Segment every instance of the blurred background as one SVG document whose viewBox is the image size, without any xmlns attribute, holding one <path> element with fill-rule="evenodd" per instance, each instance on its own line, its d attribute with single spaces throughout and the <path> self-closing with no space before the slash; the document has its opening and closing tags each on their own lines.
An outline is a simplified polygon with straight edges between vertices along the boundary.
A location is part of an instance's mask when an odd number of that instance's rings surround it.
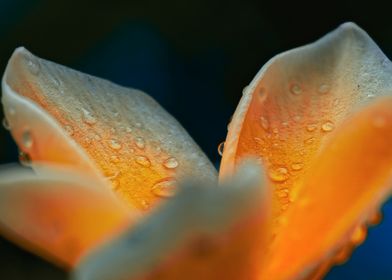
<svg viewBox="0 0 392 280">
<path fill-rule="evenodd" d="M 232 1 L 194 0 L 174 0 L 158 1 L 148 0 L 110 1 L 0 0 L 0 70 L 4 70 L 8 59 L 16 47 L 23 46 L 39 56 L 82 71 L 111 80 L 119 84 L 140 89 L 150 94 L 165 108 L 179 120 L 215 164 L 219 165 L 220 158 L 217 152 L 217 145 L 226 137 L 226 125 L 238 102 L 244 88 L 267 60 L 281 52 L 313 41 L 346 21 L 354 21 L 366 30 L 388 56 L 392 55 L 392 24 L 389 10 L 381 5 L 361 4 L 357 1 L 330 1 L 316 2 L 312 5 L 300 5 L 296 0 L 289 4 L 278 1 L 265 2 L 253 0 Z M 328 280 L 348 279 L 370 279 L 375 280 L 392 279 L 392 203 L 387 203 L 384 207 L 385 218 L 381 225 L 370 230 L 368 240 L 355 251 L 349 262 L 332 270 L 327 277 Z M 0 279 L 66 279 L 66 273 L 0 238 Z M 7 131 L 0 128 L 0 163 L 17 162 L 17 150 Z"/>
</svg>

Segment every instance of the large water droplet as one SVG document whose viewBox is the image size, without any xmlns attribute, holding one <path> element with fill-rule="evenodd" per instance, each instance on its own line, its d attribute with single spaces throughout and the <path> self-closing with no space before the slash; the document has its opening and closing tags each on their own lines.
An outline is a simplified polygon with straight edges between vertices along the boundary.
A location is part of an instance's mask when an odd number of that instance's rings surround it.
<svg viewBox="0 0 392 280">
<path fill-rule="evenodd" d="M 139 155 L 135 157 L 135 161 L 140 165 L 145 167 L 149 167 L 151 164 L 150 160 L 147 157 Z"/>
<path fill-rule="evenodd" d="M 82 119 L 85 123 L 89 125 L 93 125 L 96 124 L 97 120 L 96 119 L 92 114 L 92 113 L 85 109 L 82 109 Z"/>
<path fill-rule="evenodd" d="M 7 119 L 4 117 L 2 121 L 2 123 L 3 127 L 7 130 L 10 130 L 10 125 Z"/>
<path fill-rule="evenodd" d="M 277 196 L 280 198 L 288 198 L 289 196 L 289 191 L 286 187 L 285 189 L 282 189 L 277 192 Z"/>
<path fill-rule="evenodd" d="M 218 146 L 217 151 L 218 149 L 218 153 L 221 157 L 223 154 L 225 141 L 221 142 Z"/>
<path fill-rule="evenodd" d="M 33 141 L 31 133 L 29 130 L 27 130 L 23 132 L 22 137 L 22 144 L 25 148 L 30 149 L 32 147 L 33 143 Z"/>
<path fill-rule="evenodd" d="M 136 146 L 140 149 L 144 149 L 145 147 L 145 142 L 143 138 L 141 137 L 137 137 L 135 140 L 135 142 Z"/>
<path fill-rule="evenodd" d="M 171 197 L 175 194 L 176 190 L 176 180 L 172 178 L 168 178 L 161 180 L 154 184 L 151 189 L 152 193 L 156 195 L 157 196 L 167 198 L 167 197 Z"/>
<path fill-rule="evenodd" d="M 327 122 L 323 123 L 321 127 L 322 131 L 327 132 L 329 132 L 333 130 L 335 126 L 334 125 L 331 121 L 325 121 Z"/>
<path fill-rule="evenodd" d="M 170 169 L 174 169 L 174 168 L 178 167 L 179 164 L 176 158 L 172 157 L 171 157 L 166 160 L 165 160 L 163 164 L 166 168 Z"/>
<path fill-rule="evenodd" d="M 120 142 L 117 142 L 119 141 L 115 139 L 111 139 L 109 142 L 110 149 L 111 147 L 114 150 L 119 150 L 123 147 L 122 146 Z"/>
<path fill-rule="evenodd" d="M 293 84 L 290 89 L 291 93 L 296 94 L 294 95 L 298 95 L 302 93 L 302 89 L 301 89 L 300 85 L 296 84 Z"/>
<path fill-rule="evenodd" d="M 328 92 L 329 92 L 330 88 L 331 87 L 327 84 L 323 84 L 319 86 L 318 91 L 319 93 L 324 94 Z"/>
<path fill-rule="evenodd" d="M 271 179 L 272 180 L 276 182 L 282 182 L 286 181 L 289 177 L 289 175 L 288 170 L 284 167 L 279 167 L 277 168 L 271 169 L 269 172 L 269 176 Z"/>
<path fill-rule="evenodd" d="M 19 162 L 24 166 L 30 167 L 32 162 L 32 161 L 29 155 L 28 154 L 23 152 L 24 151 L 19 151 Z"/>
<path fill-rule="evenodd" d="M 264 130 L 268 130 L 269 126 L 269 121 L 266 119 L 268 118 L 266 118 L 262 116 L 261 118 L 260 116 L 260 123 Z"/>
</svg>

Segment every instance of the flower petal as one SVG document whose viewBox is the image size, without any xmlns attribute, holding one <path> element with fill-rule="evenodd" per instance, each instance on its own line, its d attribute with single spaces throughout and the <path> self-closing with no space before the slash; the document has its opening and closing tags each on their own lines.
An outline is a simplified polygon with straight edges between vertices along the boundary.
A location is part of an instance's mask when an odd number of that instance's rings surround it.
<svg viewBox="0 0 392 280">
<path fill-rule="evenodd" d="M 276 211 L 283 212 L 288 208 L 291 200 L 291 193 L 301 181 L 305 173 L 311 168 L 310 163 L 324 142 L 334 135 L 334 130 L 357 108 L 369 102 L 377 95 L 386 95 L 392 93 L 392 64 L 364 31 L 354 24 L 346 23 L 334 31 L 312 44 L 286 52 L 275 57 L 264 66 L 246 89 L 233 117 L 225 144 L 220 173 L 222 177 L 231 173 L 237 162 L 246 156 L 251 155 L 263 157 L 264 162 L 268 169 L 269 176 L 276 189 Z"/>
<path fill-rule="evenodd" d="M 96 166 L 98 170 L 112 181 L 113 188 L 129 203 L 141 209 L 149 208 L 163 197 L 172 196 L 176 179 L 191 175 L 200 177 L 208 181 L 215 181 L 216 171 L 210 162 L 176 120 L 158 105 L 152 98 L 137 90 L 123 88 L 101 79 L 87 75 L 36 57 L 23 48 L 18 48 L 9 61 L 3 80 L 3 101 L 7 118 L 10 124 L 13 135 L 22 150 L 28 153 L 33 161 L 44 161 L 66 163 L 73 165 L 79 161 L 85 166 Z M 165 191 L 160 191 L 161 185 L 166 185 Z"/>
<path fill-rule="evenodd" d="M 294 203 L 282 217 L 282 224 L 274 242 L 271 246 L 264 267 L 263 279 L 306 279 L 312 275 L 318 275 L 318 279 L 325 274 L 333 264 L 343 262 L 353 248 L 363 242 L 366 236 L 366 225 L 371 223 L 380 206 L 390 195 L 392 188 L 392 150 L 390 144 L 392 140 L 392 98 L 384 97 L 367 108 L 355 114 L 338 129 L 336 136 L 325 144 L 323 151 L 316 158 L 311 173 L 307 174 L 302 184 L 294 195 Z"/>
<path fill-rule="evenodd" d="M 260 186 L 259 167 L 246 165 L 239 171 L 237 176 L 227 183 L 225 188 L 207 188 L 203 186 L 188 184 L 175 198 L 133 230 L 128 232 L 87 257 L 76 270 L 73 278 L 78 280 L 151 279 L 256 279 L 260 269 L 260 254 L 263 247 L 263 232 L 265 225 L 266 205 L 262 203 L 269 200 Z"/>
<path fill-rule="evenodd" d="M 15 167 L 15 168 L 4 168 L 0 172 L 0 230 L 3 235 L 25 248 L 36 253 L 45 258 L 67 268 L 73 266 L 83 254 L 96 245 L 133 223 L 139 217 L 136 209 L 132 211 L 120 202 L 106 186 L 101 186 L 101 182 L 63 170 L 53 171 L 53 168 L 46 168 L 46 172 L 41 171 L 41 175 L 37 176 L 29 170 Z"/>
</svg>

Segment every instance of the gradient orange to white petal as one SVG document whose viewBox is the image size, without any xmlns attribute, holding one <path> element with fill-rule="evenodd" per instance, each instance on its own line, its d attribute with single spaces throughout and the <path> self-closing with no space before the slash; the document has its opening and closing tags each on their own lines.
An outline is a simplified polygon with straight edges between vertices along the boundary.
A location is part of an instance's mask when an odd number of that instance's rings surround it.
<svg viewBox="0 0 392 280">
<path fill-rule="evenodd" d="M 9 62 L 3 80 L 3 90 L 6 94 L 3 99 L 7 119 L 11 127 L 11 132 L 19 145 L 34 161 L 56 162 L 76 166 L 96 166 L 100 174 L 110 181 L 113 189 L 127 202 L 140 209 L 147 210 L 161 200 L 175 194 L 177 180 L 187 176 L 196 176 L 208 182 L 216 181 L 216 171 L 207 158 L 176 120 L 172 117 L 151 98 L 142 92 L 118 86 L 108 81 L 84 74 L 34 56 L 22 47 L 14 52 Z"/>
</svg>

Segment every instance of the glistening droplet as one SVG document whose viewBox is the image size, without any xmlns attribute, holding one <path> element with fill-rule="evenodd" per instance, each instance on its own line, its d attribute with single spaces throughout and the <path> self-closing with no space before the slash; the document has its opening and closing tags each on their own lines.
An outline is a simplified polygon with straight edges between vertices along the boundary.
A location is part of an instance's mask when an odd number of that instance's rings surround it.
<svg viewBox="0 0 392 280">
<path fill-rule="evenodd" d="M 150 160 L 146 157 L 141 155 L 139 155 L 135 157 L 135 161 L 140 165 L 145 167 L 149 167 L 151 164 Z"/>
<path fill-rule="evenodd" d="M 335 126 L 334 125 L 331 121 L 327 121 L 323 123 L 321 127 L 322 131 L 327 132 L 329 132 L 333 130 Z"/>
<path fill-rule="evenodd" d="M 271 169 L 269 172 L 269 176 L 271 179 L 272 180 L 276 182 L 282 182 L 286 181 L 289 177 L 289 175 L 288 170 L 284 167 L 279 167 L 277 168 Z"/>
<path fill-rule="evenodd" d="M 175 194 L 176 190 L 176 180 L 172 178 L 168 178 L 161 180 L 154 184 L 151 189 L 152 193 L 157 196 L 166 198 L 171 197 Z"/>
<path fill-rule="evenodd" d="M 109 142 L 109 147 L 113 149 L 114 150 L 119 150 L 123 147 L 122 146 L 120 142 L 117 142 L 119 141 L 115 139 L 111 139 Z"/>
<path fill-rule="evenodd" d="M 137 137 L 135 140 L 135 142 L 136 146 L 140 149 L 144 149 L 145 147 L 145 142 L 143 138 L 141 137 Z"/>
<path fill-rule="evenodd" d="M 25 148 L 30 149 L 32 147 L 33 143 L 32 135 L 31 134 L 30 130 L 25 130 L 22 135 L 22 144 Z"/>
<path fill-rule="evenodd" d="M 97 120 L 96 119 L 92 114 L 92 113 L 85 109 L 82 109 L 82 118 L 83 122 L 84 122 L 89 125 L 93 125 L 96 124 Z"/>
<path fill-rule="evenodd" d="M 302 93 L 302 89 L 301 89 L 300 85 L 296 84 L 293 84 L 290 89 L 291 93 L 293 93 L 295 95 L 300 95 Z"/>
<path fill-rule="evenodd" d="M 171 157 L 166 160 L 165 160 L 163 164 L 166 168 L 170 169 L 174 169 L 174 168 L 178 167 L 179 164 L 176 158 L 172 157 Z"/>
<path fill-rule="evenodd" d="M 224 147 L 225 142 L 224 141 L 222 142 L 218 145 L 217 151 L 218 149 L 218 153 L 221 157 L 223 155 Z"/>
</svg>

